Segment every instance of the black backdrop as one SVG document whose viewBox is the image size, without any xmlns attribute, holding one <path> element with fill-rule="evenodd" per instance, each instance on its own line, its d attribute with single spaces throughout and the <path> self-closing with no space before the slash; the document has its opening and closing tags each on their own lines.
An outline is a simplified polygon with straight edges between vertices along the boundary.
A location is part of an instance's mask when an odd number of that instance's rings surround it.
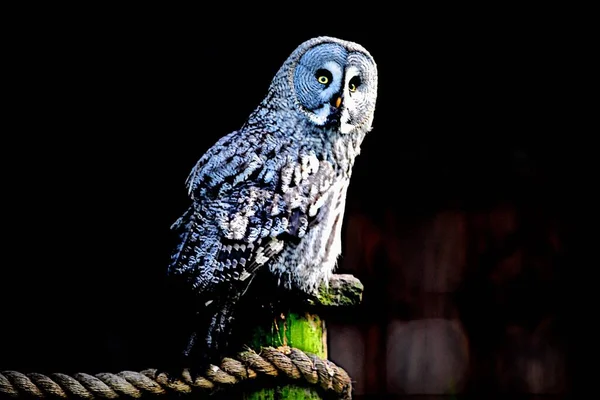
<svg viewBox="0 0 600 400">
<path fill-rule="evenodd" d="M 158 11 L 149 19 L 134 13 L 127 18 L 89 16 L 46 20 L 16 24 L 10 35 L 10 83 L 14 84 L 13 117 L 5 127 L 3 190 L 2 268 L 0 273 L 3 339 L 0 345 L 0 369 L 47 371 L 102 371 L 151 367 L 156 359 L 153 348 L 161 334 L 177 325 L 164 301 L 163 283 L 166 263 L 172 245 L 169 226 L 188 205 L 183 182 L 199 156 L 221 136 L 240 126 L 265 93 L 271 78 L 290 52 L 302 41 L 318 35 L 331 35 L 361 43 L 372 53 L 380 68 L 380 88 L 373 132 L 367 137 L 357 163 L 348 206 L 378 218 L 382 203 L 416 211 L 428 204 L 456 201 L 458 192 L 462 201 L 480 202 L 518 190 L 556 202 L 570 181 L 567 162 L 571 141 L 566 133 L 573 119 L 570 108 L 572 42 L 561 23 L 543 24 L 533 17 L 519 21 L 491 20 L 489 16 L 431 19 L 420 13 L 417 23 L 407 16 L 385 32 L 341 22 L 309 27 L 290 20 L 275 24 L 251 20 L 207 26 L 214 16 L 199 12 L 194 20 L 161 17 Z M 523 186 L 504 171 L 525 171 L 529 168 L 542 168 L 550 191 L 540 194 L 535 187 Z"/>
</svg>

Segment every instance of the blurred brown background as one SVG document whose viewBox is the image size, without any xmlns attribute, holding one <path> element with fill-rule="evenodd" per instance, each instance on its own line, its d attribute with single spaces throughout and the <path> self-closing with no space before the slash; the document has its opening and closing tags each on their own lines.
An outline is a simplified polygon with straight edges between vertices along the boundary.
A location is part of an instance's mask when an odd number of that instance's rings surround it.
<svg viewBox="0 0 600 400">
<path fill-rule="evenodd" d="M 350 208 L 345 236 L 345 251 L 341 265 L 342 269 L 359 277 L 365 285 L 364 302 L 353 316 L 334 318 L 329 325 L 331 359 L 347 367 L 356 384 L 357 394 L 430 394 L 487 393 L 565 395 L 569 387 L 569 345 L 565 334 L 568 297 L 565 270 L 570 267 L 565 248 L 565 238 L 569 227 L 565 211 L 552 195 L 560 178 L 523 153 L 507 155 L 505 165 L 497 170 L 493 186 L 474 179 L 459 190 L 437 189 L 435 178 L 430 189 L 425 189 L 411 201 L 402 196 L 403 191 L 417 191 L 409 184 L 399 185 L 393 199 L 381 205 L 374 216 L 364 214 L 358 205 Z M 426 156 L 418 162 L 436 163 Z M 520 158 L 519 166 L 510 164 Z M 393 207 L 394 202 L 404 207 Z"/>
</svg>

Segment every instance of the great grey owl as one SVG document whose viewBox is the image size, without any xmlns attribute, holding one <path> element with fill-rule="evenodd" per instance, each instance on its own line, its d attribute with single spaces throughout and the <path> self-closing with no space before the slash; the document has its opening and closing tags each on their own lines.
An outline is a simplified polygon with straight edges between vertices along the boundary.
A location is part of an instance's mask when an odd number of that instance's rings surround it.
<svg viewBox="0 0 600 400">
<path fill-rule="evenodd" d="M 195 294 L 201 313 L 209 314 L 206 326 L 195 331 L 183 353 L 186 357 L 194 346 L 203 346 L 203 354 L 214 356 L 225 347 L 236 305 L 259 270 L 268 270 L 277 277 L 281 285 L 311 292 L 330 277 L 341 251 L 341 232 L 346 196 L 353 165 L 365 135 L 371 130 L 376 100 L 378 75 L 375 60 L 361 45 L 331 37 L 316 37 L 301 44 L 283 64 L 273 79 L 265 98 L 251 114 L 241 128 L 224 136 L 201 157 L 185 182 L 192 202 L 187 210 L 172 226 L 178 241 L 170 259 L 169 274 L 183 280 Z"/>
</svg>

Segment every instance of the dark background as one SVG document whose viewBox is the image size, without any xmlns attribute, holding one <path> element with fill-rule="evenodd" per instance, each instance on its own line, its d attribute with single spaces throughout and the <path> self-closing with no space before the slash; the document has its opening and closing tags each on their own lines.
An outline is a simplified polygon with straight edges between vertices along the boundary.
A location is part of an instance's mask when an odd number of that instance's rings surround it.
<svg viewBox="0 0 600 400">
<path fill-rule="evenodd" d="M 462 16 L 429 18 L 427 12 L 388 23 L 398 28 L 381 31 L 338 21 L 312 27 L 290 20 L 267 23 L 254 20 L 207 26 L 213 15 L 202 11 L 196 21 L 161 16 L 158 9 L 150 17 L 140 12 L 121 17 L 84 13 L 75 18 L 46 19 L 39 12 L 34 22 L 25 17 L 9 30 L 6 62 L 13 67 L 7 77 L 15 90 L 5 128 L 2 235 L 0 370 L 96 372 L 153 367 L 161 333 L 178 326 L 164 299 L 164 274 L 172 243 L 169 227 L 188 205 L 183 181 L 199 157 L 221 136 L 239 127 L 265 94 L 271 78 L 296 45 L 316 35 L 330 35 L 359 42 L 371 52 L 379 66 L 379 93 L 373 130 L 364 143 L 349 192 L 347 220 L 356 216 L 355 231 L 366 232 L 365 222 L 381 237 L 394 234 L 384 226 L 393 219 L 397 238 L 413 239 L 415 252 L 429 249 L 411 233 L 442 212 L 463 216 L 468 226 L 502 208 L 519 228 L 480 253 L 472 250 L 477 240 L 492 235 L 493 223 L 465 233 L 466 265 L 456 286 L 436 302 L 451 303 L 453 319 L 460 321 L 469 339 L 471 366 L 507 345 L 499 337 L 511 323 L 530 333 L 547 317 L 553 322 L 552 341 L 560 342 L 559 384 L 546 386 L 550 393 L 564 393 L 572 386 L 572 320 L 569 312 L 578 230 L 573 208 L 577 207 L 576 157 L 578 112 L 573 94 L 580 55 L 571 29 L 560 18 L 547 21 L 534 14 L 522 19 Z M 389 261 L 391 248 L 382 245 L 373 259 L 362 255 L 360 240 L 353 255 L 364 261 L 341 262 L 341 270 L 354 273 L 366 282 L 365 301 L 355 321 L 331 321 L 332 360 L 343 359 L 345 327 L 356 326 L 364 349 L 385 348 L 385 339 L 369 330 L 369 326 L 386 326 L 392 320 L 412 321 L 415 307 L 429 310 L 427 295 L 415 304 L 400 306 L 380 294 L 383 282 L 401 292 L 408 286 L 392 279 L 393 269 L 403 267 Z M 542 254 L 542 278 L 523 263 L 510 284 L 491 280 L 496 264 L 517 250 Z M 501 391 L 532 392 L 531 386 L 506 382 L 491 369 L 483 378 L 474 372 L 463 386 L 464 391 L 494 392 Z M 359 393 L 386 394 L 399 386 L 385 381 L 385 356 L 368 364 L 381 375 L 358 379 Z M 356 18 L 383 19 L 384 12 L 354 14 Z M 352 235 L 346 224 L 344 230 L 346 248 Z M 492 295 L 505 289 L 505 303 Z M 364 367 L 340 364 L 352 373 Z M 549 236 L 556 237 L 559 245 L 551 247 Z M 423 273 L 422 281 L 436 278 Z"/>
</svg>

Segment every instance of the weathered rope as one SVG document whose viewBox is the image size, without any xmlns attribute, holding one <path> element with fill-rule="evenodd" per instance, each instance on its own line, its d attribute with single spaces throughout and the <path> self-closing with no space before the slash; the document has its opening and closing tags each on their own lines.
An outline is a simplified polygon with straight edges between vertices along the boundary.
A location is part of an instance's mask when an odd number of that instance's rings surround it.
<svg viewBox="0 0 600 400">
<path fill-rule="evenodd" d="M 219 366 L 212 365 L 204 375 L 192 378 L 187 370 L 183 371 L 180 379 L 170 379 L 165 373 L 157 374 L 157 369 L 148 369 L 140 372 L 124 371 L 116 374 L 108 373 L 100 373 L 93 375 L 78 372 L 72 376 L 54 372 L 48 376 L 37 373 L 29 373 L 25 374 L 14 371 L 0 372 L 0 397 L 17 398 L 21 397 L 75 399 L 109 399 L 128 398 L 137 399 L 147 395 L 188 394 L 202 392 L 209 394 L 216 389 L 229 387 L 243 381 L 255 379 L 260 376 L 277 377 L 284 377 L 318 386 L 326 391 L 335 393 L 340 399 L 351 399 L 352 386 L 350 377 L 344 370 L 328 360 L 324 360 L 295 348 L 285 347 L 264 347 L 259 354 L 251 350 L 238 353 L 236 358 L 224 358 Z"/>
</svg>

